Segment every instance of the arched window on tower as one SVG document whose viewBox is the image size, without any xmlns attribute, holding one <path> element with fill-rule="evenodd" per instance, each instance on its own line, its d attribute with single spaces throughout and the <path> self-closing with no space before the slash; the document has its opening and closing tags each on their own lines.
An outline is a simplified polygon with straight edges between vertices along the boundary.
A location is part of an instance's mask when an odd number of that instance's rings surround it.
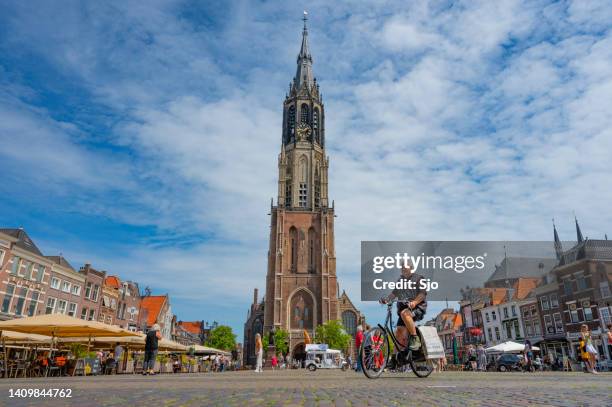
<svg viewBox="0 0 612 407">
<path fill-rule="evenodd" d="M 299 162 L 299 197 L 299 206 L 303 208 L 308 207 L 308 160 L 304 155 Z"/>
<path fill-rule="evenodd" d="M 310 227 L 308 231 L 308 259 L 309 259 L 308 263 L 309 265 L 308 269 L 309 273 L 316 274 L 316 251 L 317 245 L 316 232 L 314 228 Z"/>
<path fill-rule="evenodd" d="M 315 194 L 315 207 L 320 207 L 321 205 L 320 189 L 321 185 L 320 172 L 318 164 L 315 168 L 314 192 Z"/>
<path fill-rule="evenodd" d="M 293 273 L 297 272 L 298 245 L 298 236 L 297 229 L 292 226 L 289 232 L 290 254 L 290 268 Z"/>
<path fill-rule="evenodd" d="M 300 108 L 301 123 L 308 123 L 309 121 L 309 109 L 307 104 L 302 104 Z"/>
<path fill-rule="evenodd" d="M 295 133 L 295 127 L 296 115 L 295 106 L 291 105 L 289 109 L 288 120 L 287 129 L 288 127 L 288 135 L 287 139 L 290 140 L 294 139 Z"/>
<path fill-rule="evenodd" d="M 320 109 L 316 108 L 313 111 L 313 134 L 314 140 L 318 143 L 320 143 L 319 132 L 319 110 Z"/>
</svg>

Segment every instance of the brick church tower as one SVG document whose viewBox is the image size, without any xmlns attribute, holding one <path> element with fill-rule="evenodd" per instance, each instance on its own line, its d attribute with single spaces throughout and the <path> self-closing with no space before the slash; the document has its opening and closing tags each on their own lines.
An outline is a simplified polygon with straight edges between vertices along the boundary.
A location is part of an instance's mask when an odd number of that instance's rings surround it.
<svg viewBox="0 0 612 407">
<path fill-rule="evenodd" d="M 328 198 L 328 171 L 329 161 L 325 149 L 325 120 L 324 107 L 318 85 L 313 74 L 306 22 L 304 17 L 303 39 L 297 61 L 297 70 L 283 105 L 282 145 L 278 161 L 278 194 L 277 205 L 271 207 L 271 224 L 264 315 L 264 332 L 280 328 L 290 332 L 289 351 L 297 357 L 303 352 L 304 336 L 306 330 L 313 339 L 315 327 L 329 320 L 339 319 L 338 290 L 334 241 L 334 209 Z"/>
</svg>

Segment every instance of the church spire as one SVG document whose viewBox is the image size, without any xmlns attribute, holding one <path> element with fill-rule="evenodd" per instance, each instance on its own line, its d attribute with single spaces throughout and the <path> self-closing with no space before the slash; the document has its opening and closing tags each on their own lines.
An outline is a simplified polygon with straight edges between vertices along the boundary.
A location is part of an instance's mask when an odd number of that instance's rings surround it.
<svg viewBox="0 0 612 407">
<path fill-rule="evenodd" d="M 307 13 L 305 10 L 303 19 L 304 23 L 302 35 L 302 42 L 300 51 L 297 58 L 297 68 L 296 75 L 294 79 L 294 86 L 297 91 L 305 84 L 310 88 L 314 85 L 314 79 L 312 69 L 312 58 L 310 52 L 308 40 L 307 17 Z"/>
<path fill-rule="evenodd" d="M 553 218 L 554 241 L 554 245 L 557 259 L 561 260 L 563 253 L 562 244 L 559 238 L 555 223 Z"/>
<path fill-rule="evenodd" d="M 575 216 L 575 221 L 577 237 L 577 242 L 580 243 L 584 241 L 584 239 L 579 225 L 576 217 Z"/>
</svg>

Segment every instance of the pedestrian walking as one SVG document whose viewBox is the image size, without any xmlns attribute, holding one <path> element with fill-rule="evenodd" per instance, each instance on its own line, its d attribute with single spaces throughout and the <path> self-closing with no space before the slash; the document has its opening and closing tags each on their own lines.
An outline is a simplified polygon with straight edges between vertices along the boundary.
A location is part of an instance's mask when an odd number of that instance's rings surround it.
<svg viewBox="0 0 612 407">
<path fill-rule="evenodd" d="M 161 339 L 161 335 L 160 328 L 159 324 L 154 324 L 147 334 L 145 344 L 145 353 L 144 358 L 143 375 L 155 375 L 154 368 L 157 354 L 158 350 L 158 340 Z"/>
<path fill-rule="evenodd" d="M 262 369 L 263 359 L 263 346 L 261 338 L 261 336 L 258 332 L 255 337 L 255 351 L 257 359 L 256 361 L 256 365 L 255 372 L 260 373 L 264 370 Z"/>
<path fill-rule="evenodd" d="M 275 371 L 277 366 L 278 366 L 278 359 L 276 355 L 273 355 L 271 359 L 271 362 L 272 370 Z"/>
<path fill-rule="evenodd" d="M 360 352 L 364 337 L 362 325 L 358 325 L 357 328 L 356 336 L 355 341 L 355 346 L 357 350 L 357 361 L 356 372 L 360 372 L 362 371 L 362 367 L 361 352 Z"/>
</svg>

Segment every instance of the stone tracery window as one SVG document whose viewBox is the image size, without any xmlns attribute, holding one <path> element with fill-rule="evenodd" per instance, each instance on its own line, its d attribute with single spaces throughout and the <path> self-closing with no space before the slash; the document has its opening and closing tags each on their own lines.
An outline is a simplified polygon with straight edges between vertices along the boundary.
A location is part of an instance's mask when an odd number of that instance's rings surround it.
<svg viewBox="0 0 612 407">
<path fill-rule="evenodd" d="M 290 305 L 290 325 L 291 329 L 313 329 L 313 303 L 312 296 L 303 290 L 300 290 L 292 297 Z"/>
</svg>

